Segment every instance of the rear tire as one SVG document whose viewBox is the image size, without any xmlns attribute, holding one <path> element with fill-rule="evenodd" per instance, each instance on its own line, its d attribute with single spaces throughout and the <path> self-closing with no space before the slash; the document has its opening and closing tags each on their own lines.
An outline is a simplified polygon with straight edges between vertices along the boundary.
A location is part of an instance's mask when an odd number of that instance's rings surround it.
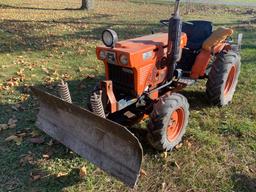
<svg viewBox="0 0 256 192">
<path fill-rule="evenodd" d="M 171 94 L 173 95 L 166 94 L 154 105 L 153 110 L 150 116 L 150 120 L 148 126 L 149 133 L 148 134 L 148 141 L 155 149 L 163 151 L 168 151 L 173 149 L 176 145 L 180 143 L 184 134 L 188 123 L 189 113 L 189 105 L 187 99 L 183 95 L 176 93 Z"/>
<path fill-rule="evenodd" d="M 208 79 L 206 86 L 206 92 L 209 99 L 212 104 L 220 106 L 224 106 L 231 102 L 238 82 L 238 78 L 240 73 L 240 68 L 241 64 L 240 60 L 240 56 L 236 53 L 232 51 L 227 51 L 229 52 L 221 52 L 216 59 L 212 66 L 211 70 L 209 74 Z"/>
</svg>

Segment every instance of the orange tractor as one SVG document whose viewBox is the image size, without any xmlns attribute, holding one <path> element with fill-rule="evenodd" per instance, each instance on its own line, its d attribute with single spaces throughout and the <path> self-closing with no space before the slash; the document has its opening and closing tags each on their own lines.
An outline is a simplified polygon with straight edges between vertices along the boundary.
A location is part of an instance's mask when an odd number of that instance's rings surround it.
<svg viewBox="0 0 256 192">
<path fill-rule="evenodd" d="M 189 105 L 187 99 L 178 92 L 202 79 L 207 78 L 206 93 L 210 102 L 215 105 L 222 106 L 226 105 L 232 100 L 236 87 L 240 70 L 240 58 L 239 53 L 243 34 L 239 34 L 238 44 L 231 43 L 230 37 L 234 31 L 230 29 L 222 27 L 213 31 L 212 23 L 208 21 L 196 21 L 182 22 L 179 13 L 179 0 L 176 0 L 174 15 L 168 20 L 162 20 L 161 23 L 168 26 L 168 33 L 157 33 L 123 41 L 118 41 L 117 33 L 109 28 L 102 33 L 103 46 L 98 46 L 96 50 L 97 58 L 104 62 L 106 79 L 101 81 L 93 90 L 89 98 L 89 110 L 72 104 L 67 85 L 63 82 L 59 86 L 59 92 L 60 98 L 34 88 L 33 89 L 40 102 L 40 109 L 37 122 L 38 127 L 76 152 L 131 187 L 135 185 L 139 175 L 143 154 L 141 145 L 137 138 L 127 128 L 142 119 L 145 115 L 149 115 L 148 132 L 148 141 L 155 149 L 167 151 L 171 150 L 180 143 L 187 127 L 189 116 Z"/>
</svg>

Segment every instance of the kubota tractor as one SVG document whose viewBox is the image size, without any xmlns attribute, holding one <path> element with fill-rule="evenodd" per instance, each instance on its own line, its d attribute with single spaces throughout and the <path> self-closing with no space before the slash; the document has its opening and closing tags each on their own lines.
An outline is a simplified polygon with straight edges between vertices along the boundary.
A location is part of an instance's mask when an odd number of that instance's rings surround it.
<svg viewBox="0 0 256 192">
<path fill-rule="evenodd" d="M 168 20 L 162 20 L 161 23 L 168 26 L 168 32 L 152 34 L 129 40 L 119 41 L 116 32 L 110 29 L 105 30 L 102 34 L 103 45 L 96 48 L 97 58 L 104 62 L 106 79 L 98 83 L 90 95 L 88 104 L 90 111 L 72 104 L 67 85 L 63 82 L 59 86 L 60 98 L 33 88 L 40 101 L 40 109 L 37 122 L 38 127 L 79 154 L 130 186 L 134 186 L 139 175 L 142 158 L 142 149 L 139 140 L 126 128 L 142 119 L 145 115 L 149 115 L 148 132 L 149 143 L 156 149 L 166 151 L 171 150 L 181 141 L 187 127 L 189 116 L 189 105 L 187 99 L 178 92 L 202 79 L 207 78 L 206 93 L 210 102 L 215 105 L 222 106 L 226 105 L 232 100 L 238 80 L 241 65 L 239 53 L 243 34 L 239 34 L 237 45 L 230 42 L 230 37 L 234 31 L 230 29 L 222 27 L 213 31 L 212 23 L 208 21 L 194 21 L 182 22 L 179 13 L 179 0 L 176 0 L 174 15 Z"/>
</svg>

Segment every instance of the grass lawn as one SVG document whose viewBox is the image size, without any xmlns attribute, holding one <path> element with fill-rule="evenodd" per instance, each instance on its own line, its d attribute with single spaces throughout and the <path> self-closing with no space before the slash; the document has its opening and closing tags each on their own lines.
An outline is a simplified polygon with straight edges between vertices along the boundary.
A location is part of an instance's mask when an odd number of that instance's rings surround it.
<svg viewBox="0 0 256 192">
<path fill-rule="evenodd" d="M 145 142 L 144 147 L 145 154 L 142 167 L 147 174 L 140 178 L 138 185 L 134 190 L 129 189 L 120 182 L 116 180 L 56 142 L 52 142 L 51 138 L 38 130 L 35 125 L 36 113 L 39 107 L 27 93 L 27 86 L 34 84 L 46 86 L 50 88 L 61 78 L 69 81 L 74 103 L 85 106 L 87 94 L 98 80 L 102 78 L 104 69 L 102 63 L 96 60 L 95 51 L 96 45 L 101 44 L 100 36 L 103 29 L 111 27 L 118 32 L 120 40 L 151 33 L 151 29 L 160 30 L 159 20 L 166 18 L 170 15 L 170 6 L 159 4 L 147 4 L 136 1 L 96 1 L 96 7 L 94 11 L 88 12 L 76 9 L 81 5 L 79 0 L 70 1 L 64 0 L 56 1 L 12 0 L 1 0 L 0 9 L 0 127 L 0 192 L 11 191 L 69 191 L 197 191 L 256 191 L 256 185 L 256 48 L 256 9 L 219 6 L 194 5 L 189 14 L 182 12 L 184 20 L 199 19 L 212 20 L 216 26 L 230 26 L 236 30 L 235 38 L 238 32 L 244 32 L 244 41 L 242 55 L 242 70 L 237 90 L 232 104 L 224 108 L 210 106 L 205 95 L 205 80 L 182 92 L 188 99 L 191 106 L 191 113 L 189 125 L 181 147 L 166 155 L 155 151 Z M 79 177 L 79 171 L 82 167 L 86 167 L 85 177 Z M 31 143 L 32 136 L 40 139 Z M 9 120 L 9 128 L 5 127 Z"/>
</svg>

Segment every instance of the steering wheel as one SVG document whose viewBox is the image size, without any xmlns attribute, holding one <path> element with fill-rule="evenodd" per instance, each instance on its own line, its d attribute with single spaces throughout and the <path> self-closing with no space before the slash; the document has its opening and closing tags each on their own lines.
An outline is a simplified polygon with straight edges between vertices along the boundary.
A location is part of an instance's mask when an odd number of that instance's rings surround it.
<svg viewBox="0 0 256 192">
<path fill-rule="evenodd" d="M 160 20 L 160 23 L 166 26 L 170 25 L 169 24 L 169 20 Z M 193 23 L 186 21 L 182 21 L 182 23 L 186 24 L 193 25 Z"/>
<path fill-rule="evenodd" d="M 166 26 L 170 25 L 169 24 L 169 20 L 160 20 L 160 23 Z"/>
</svg>

